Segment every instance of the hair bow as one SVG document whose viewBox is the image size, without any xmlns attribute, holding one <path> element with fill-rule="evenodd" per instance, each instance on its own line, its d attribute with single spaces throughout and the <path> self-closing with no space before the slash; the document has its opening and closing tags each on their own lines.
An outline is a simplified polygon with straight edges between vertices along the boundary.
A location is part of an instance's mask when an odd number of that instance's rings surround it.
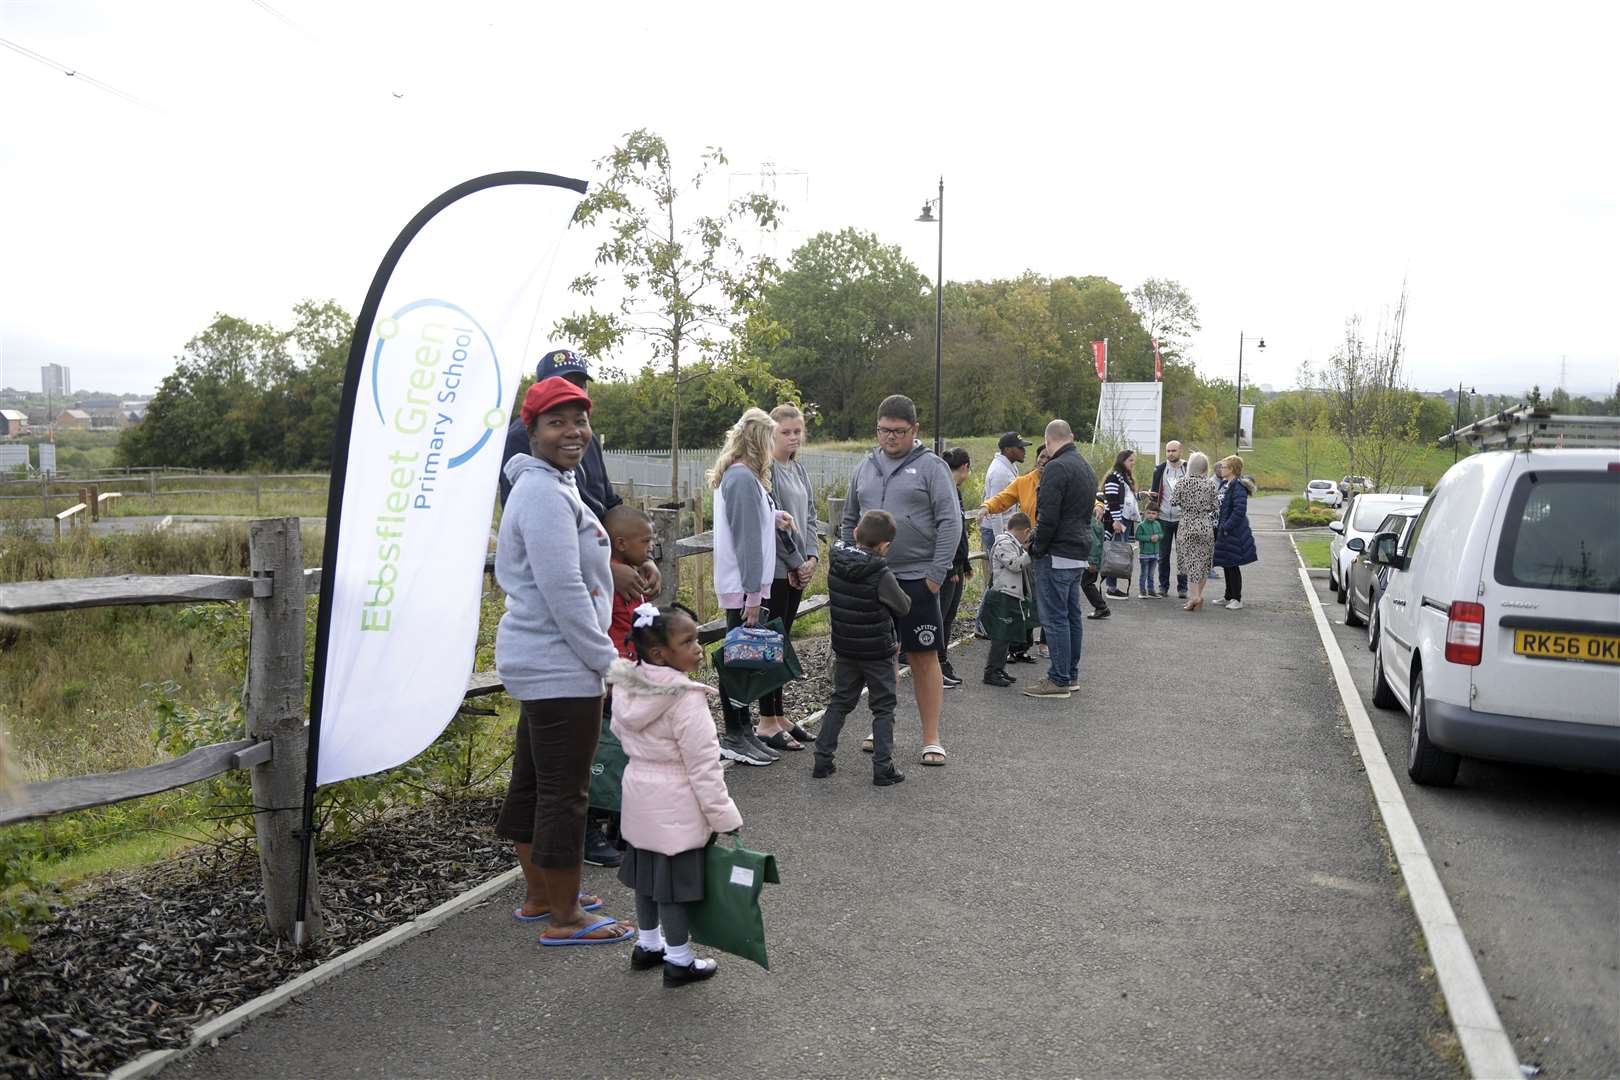
<svg viewBox="0 0 1620 1080">
<path fill-rule="evenodd" d="M 655 605 L 649 602 L 644 602 L 634 609 L 634 615 L 633 626 L 637 628 L 647 628 L 652 626 L 654 622 L 661 614 L 660 609 Z"/>
</svg>

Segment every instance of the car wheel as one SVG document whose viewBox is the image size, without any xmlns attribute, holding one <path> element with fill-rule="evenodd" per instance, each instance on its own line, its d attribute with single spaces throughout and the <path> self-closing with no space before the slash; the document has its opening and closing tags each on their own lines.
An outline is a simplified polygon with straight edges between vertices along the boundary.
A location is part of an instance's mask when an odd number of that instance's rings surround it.
<svg viewBox="0 0 1620 1080">
<path fill-rule="evenodd" d="M 1380 649 L 1375 649 L 1373 663 L 1373 688 L 1372 699 L 1375 706 L 1382 709 L 1390 710 L 1398 707 L 1399 701 L 1386 678 Z"/>
<path fill-rule="evenodd" d="M 1348 590 L 1346 591 L 1346 608 L 1345 625 L 1351 627 L 1358 627 L 1364 625 L 1364 619 L 1356 610 L 1353 602 L 1349 599 Z"/>
<path fill-rule="evenodd" d="M 1430 741 L 1427 733 L 1424 689 L 1420 670 L 1414 678 L 1412 693 L 1411 724 L 1408 757 L 1408 774 L 1415 782 L 1422 785 L 1448 787 L 1454 785 L 1460 764 L 1461 756 L 1437 748 Z"/>
<path fill-rule="evenodd" d="M 1376 652 L 1378 645 L 1378 623 L 1376 602 L 1374 597 L 1369 593 L 1369 611 L 1366 622 L 1368 643 L 1368 650 Z"/>
<path fill-rule="evenodd" d="M 1337 595 L 1339 587 L 1337 579 L 1337 559 L 1330 555 L 1329 578 L 1329 589 Z"/>
<path fill-rule="evenodd" d="M 1337 579 L 1334 584 L 1337 602 L 1342 605 L 1348 605 L 1347 592 L 1347 584 L 1342 573 L 1335 574 Z"/>
</svg>

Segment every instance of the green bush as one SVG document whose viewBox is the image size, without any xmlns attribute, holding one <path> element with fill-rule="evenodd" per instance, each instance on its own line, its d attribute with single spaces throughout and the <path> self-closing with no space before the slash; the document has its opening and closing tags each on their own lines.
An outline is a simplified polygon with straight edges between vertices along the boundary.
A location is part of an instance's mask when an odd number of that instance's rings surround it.
<svg viewBox="0 0 1620 1080">
<path fill-rule="evenodd" d="M 1339 517 L 1338 511 L 1319 503 L 1312 503 L 1302 496 L 1296 496 L 1290 502 L 1284 514 L 1285 524 L 1290 528 L 1320 527 L 1325 526 Z"/>
</svg>

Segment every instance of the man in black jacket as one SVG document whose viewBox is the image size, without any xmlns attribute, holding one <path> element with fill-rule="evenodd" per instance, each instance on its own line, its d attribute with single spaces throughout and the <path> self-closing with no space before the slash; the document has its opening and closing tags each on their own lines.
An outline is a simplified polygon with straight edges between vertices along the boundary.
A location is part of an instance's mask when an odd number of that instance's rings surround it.
<svg viewBox="0 0 1620 1080">
<path fill-rule="evenodd" d="M 1036 582 L 1044 634 L 1051 655 L 1048 676 L 1024 691 L 1027 696 L 1047 698 L 1069 698 L 1078 678 L 1083 626 L 1079 584 L 1092 553 L 1091 519 L 1097 485 L 1094 471 L 1077 449 L 1071 427 L 1065 420 L 1055 419 L 1045 429 L 1045 446 L 1049 455 L 1037 494 L 1036 528 L 1031 540 L 1031 551 L 1038 563 Z"/>
</svg>

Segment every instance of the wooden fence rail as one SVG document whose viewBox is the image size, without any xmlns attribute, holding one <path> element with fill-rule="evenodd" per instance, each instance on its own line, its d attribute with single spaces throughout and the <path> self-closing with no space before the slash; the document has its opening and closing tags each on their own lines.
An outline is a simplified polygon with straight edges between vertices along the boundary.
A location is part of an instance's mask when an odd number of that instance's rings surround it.
<svg viewBox="0 0 1620 1080">
<path fill-rule="evenodd" d="M 267 919 L 276 932 L 291 939 L 300 848 L 296 807 L 303 791 L 306 755 L 305 685 L 302 676 L 305 596 L 320 591 L 321 568 L 303 568 L 297 518 L 257 520 L 249 524 L 253 576 L 141 575 L 12 583 L 0 587 L 0 615 L 21 615 L 99 607 L 246 601 L 250 602 L 249 674 L 243 694 L 248 738 L 201 747 L 164 763 L 119 772 L 57 779 L 26 785 L 10 796 L 0 796 L 0 826 L 143 797 L 236 770 L 251 770 Z M 654 508 L 651 512 L 664 580 L 660 604 L 672 603 L 678 587 L 678 559 L 712 552 L 712 532 L 679 537 L 680 509 Z M 504 691 L 495 671 L 472 673 L 464 696 L 471 698 Z M 723 617 L 700 627 L 700 641 L 719 640 L 727 629 Z M 798 612 L 806 616 L 827 606 L 827 595 L 808 596 Z M 312 937 L 319 934 L 318 897 L 305 927 Z M 843 500 L 829 499 L 829 518 L 835 523 L 841 515 Z M 486 559 L 484 570 L 493 573 L 493 559 Z M 834 533 L 837 525 L 826 525 L 822 534 Z"/>
</svg>

